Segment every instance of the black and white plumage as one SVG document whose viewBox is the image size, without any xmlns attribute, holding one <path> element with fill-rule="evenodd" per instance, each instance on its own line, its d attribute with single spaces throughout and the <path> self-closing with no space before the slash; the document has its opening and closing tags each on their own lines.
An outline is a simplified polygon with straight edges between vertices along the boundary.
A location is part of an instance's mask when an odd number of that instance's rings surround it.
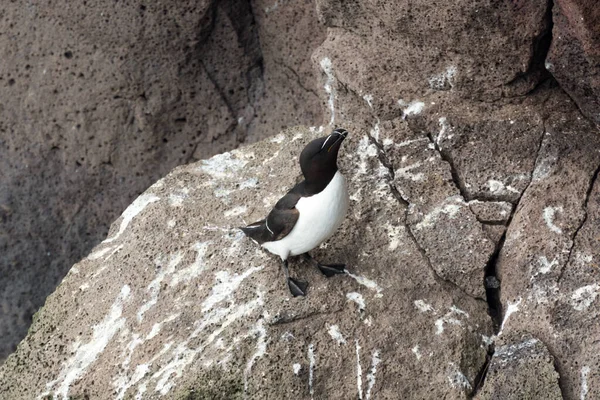
<svg viewBox="0 0 600 400">
<path fill-rule="evenodd" d="M 311 141 L 303 150 L 300 156 L 300 164 L 305 180 L 295 186 L 279 200 L 266 218 L 240 229 L 248 236 L 269 251 L 281 257 L 289 288 L 294 296 L 305 295 L 307 284 L 289 277 L 287 262 L 288 257 L 304 254 L 306 258 L 314 264 L 328 277 L 340 273 L 344 273 L 344 266 L 339 264 L 327 265 L 320 264 L 310 257 L 307 252 L 315 248 L 333 235 L 345 217 L 348 205 L 348 193 L 345 179 L 337 167 L 337 158 L 340 147 L 348 133 L 345 129 L 337 128 L 330 135 Z"/>
</svg>

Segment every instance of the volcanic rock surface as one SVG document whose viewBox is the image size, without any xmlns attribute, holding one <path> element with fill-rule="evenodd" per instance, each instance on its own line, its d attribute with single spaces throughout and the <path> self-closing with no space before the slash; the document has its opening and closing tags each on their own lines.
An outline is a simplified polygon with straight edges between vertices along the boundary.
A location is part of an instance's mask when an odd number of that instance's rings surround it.
<svg viewBox="0 0 600 400">
<path fill-rule="evenodd" d="M 73 268 L 36 317 L 28 335 L 0 369 L 0 399 L 36 398 L 50 393 L 56 398 L 203 398 L 394 399 L 403 398 L 488 399 L 555 398 L 587 400 L 600 398 L 600 278 L 598 241 L 600 236 L 600 147 L 597 44 L 600 26 L 592 1 L 525 2 L 453 1 L 431 7 L 431 2 L 319 0 L 294 4 L 280 0 L 251 8 L 258 28 L 231 22 L 237 9 L 224 2 L 208 19 L 220 34 L 205 40 L 201 53 L 215 62 L 203 67 L 214 87 L 228 87 L 221 95 L 239 121 L 248 104 L 265 113 L 240 131 L 252 142 L 263 132 L 279 132 L 279 116 L 291 112 L 318 117 L 318 101 L 324 106 L 323 128 L 296 127 L 258 143 L 176 169 L 137 198 L 114 224 L 107 238 Z M 299 260 L 292 260 L 291 273 L 311 283 L 306 299 L 290 298 L 277 260 L 243 236 L 237 227 L 264 217 L 279 197 L 300 178 L 297 157 L 308 140 L 327 133 L 337 125 L 351 132 L 341 151 L 340 168 L 349 181 L 351 203 L 348 216 L 339 232 L 313 254 L 325 262 L 346 262 L 349 274 L 327 279 Z M 266 93 L 262 101 L 246 102 L 227 73 L 233 54 L 217 57 L 229 37 L 226 19 L 240 32 L 255 32 L 273 46 L 262 45 L 264 79 L 249 79 Z M 283 87 L 283 81 L 302 94 L 269 103 L 267 93 Z M 254 53 L 243 52 L 247 76 L 254 77 Z M 238 35 L 243 50 L 257 36 Z M 310 56 L 318 78 L 311 78 Z"/>
<path fill-rule="evenodd" d="M 313 3 L 300 1 L 293 6 L 271 7 L 271 1 L 213 1 L 143 2 L 94 0 L 82 2 L 61 0 L 30 3 L 5 2 L 0 14 L 0 292 L 0 363 L 26 334 L 31 318 L 73 264 L 104 238 L 110 225 L 135 197 L 177 165 L 193 161 L 278 133 L 284 126 L 319 123 L 322 117 L 310 55 L 324 38 L 324 29 L 318 24 Z"/>
</svg>

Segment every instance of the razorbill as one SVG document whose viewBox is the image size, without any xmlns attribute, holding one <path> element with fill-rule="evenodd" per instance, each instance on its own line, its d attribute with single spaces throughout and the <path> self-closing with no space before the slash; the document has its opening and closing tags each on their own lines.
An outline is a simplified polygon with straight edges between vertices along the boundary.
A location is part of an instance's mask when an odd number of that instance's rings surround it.
<svg viewBox="0 0 600 400">
<path fill-rule="evenodd" d="M 280 256 L 289 289 L 294 296 L 305 296 L 308 283 L 289 277 L 288 257 L 302 255 L 328 277 L 345 272 L 345 265 L 341 264 L 324 265 L 313 259 L 307 252 L 313 249 L 333 235 L 345 217 L 349 200 L 345 178 L 338 169 L 337 164 L 338 153 L 341 145 L 348 133 L 345 129 L 337 128 L 328 136 L 312 140 L 302 151 L 300 157 L 300 165 L 304 180 L 295 186 L 279 200 L 266 218 L 241 229 L 245 234 L 271 253 Z"/>
</svg>

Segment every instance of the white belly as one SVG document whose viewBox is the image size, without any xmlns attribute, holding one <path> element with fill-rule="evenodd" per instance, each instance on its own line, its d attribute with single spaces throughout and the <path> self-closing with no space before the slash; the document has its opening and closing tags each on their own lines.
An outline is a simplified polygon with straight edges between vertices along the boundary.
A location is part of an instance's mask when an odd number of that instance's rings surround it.
<svg viewBox="0 0 600 400">
<path fill-rule="evenodd" d="M 348 192 L 344 176 L 338 171 L 325 189 L 316 195 L 301 198 L 296 205 L 299 212 L 299 217 L 294 227 L 287 236 L 278 241 L 263 243 L 263 247 L 272 253 L 278 255 L 284 260 L 291 256 L 302 254 L 313 249 L 333 235 L 345 217 L 348 205 Z"/>
</svg>

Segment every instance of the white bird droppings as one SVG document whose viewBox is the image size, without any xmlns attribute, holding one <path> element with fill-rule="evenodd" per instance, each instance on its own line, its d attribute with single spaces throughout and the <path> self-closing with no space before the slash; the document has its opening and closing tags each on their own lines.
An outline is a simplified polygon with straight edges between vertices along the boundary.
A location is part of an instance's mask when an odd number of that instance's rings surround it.
<svg viewBox="0 0 600 400">
<path fill-rule="evenodd" d="M 67 399 L 70 386 L 73 382 L 77 381 L 103 351 L 112 339 L 115 334 L 124 327 L 125 319 L 122 315 L 123 305 L 130 297 L 130 286 L 124 285 L 116 299 L 112 305 L 109 312 L 100 323 L 92 327 L 93 332 L 91 340 L 87 343 L 80 346 L 72 357 L 64 363 L 64 369 L 62 369 L 57 379 L 46 384 L 46 388 L 51 391 L 60 381 L 60 384 L 54 393 L 58 398 Z M 45 393 L 40 396 L 41 398 L 50 393 Z"/>
<path fill-rule="evenodd" d="M 575 310 L 579 311 L 583 311 L 587 309 L 595 300 L 598 295 L 600 288 L 600 286 L 596 283 L 581 287 L 575 290 L 571 296 L 570 304 Z"/>
<path fill-rule="evenodd" d="M 435 311 L 434 310 L 434 309 L 431 305 L 427 303 L 423 300 L 419 299 L 420 300 L 415 300 L 414 303 L 415 307 L 421 312 Z"/>
<path fill-rule="evenodd" d="M 402 119 L 406 119 L 405 118 L 411 115 L 416 115 L 420 114 L 423 110 L 425 106 L 425 104 L 421 101 L 416 100 L 409 103 L 406 103 L 404 100 L 400 99 L 399 101 L 398 99 L 398 104 L 402 107 L 404 107 L 402 111 L 403 111 Z"/>
<path fill-rule="evenodd" d="M 365 301 L 361 293 L 356 292 L 351 292 L 346 294 L 347 299 L 356 303 L 361 311 L 366 309 L 366 305 Z"/>
<path fill-rule="evenodd" d="M 460 196 L 453 196 L 445 200 L 447 202 L 453 202 L 450 204 L 446 204 L 442 206 L 434 208 L 432 211 L 425 215 L 425 217 L 414 227 L 418 230 L 428 227 L 434 226 L 436 220 L 442 215 L 447 215 L 449 219 L 454 219 L 459 212 L 466 204 Z"/>
<path fill-rule="evenodd" d="M 353 274 L 347 271 L 346 272 L 349 276 L 357 281 L 357 283 L 370 289 L 377 292 L 375 296 L 376 297 L 381 297 L 383 296 L 382 292 L 383 290 L 376 282 L 369 279 L 365 277 Z"/>
<path fill-rule="evenodd" d="M 301 364 L 297 363 L 294 363 L 292 367 L 295 375 L 298 375 L 302 368 Z"/>
<path fill-rule="evenodd" d="M 345 344 L 346 344 L 346 340 L 345 339 L 341 333 L 338 326 L 336 325 L 330 325 L 328 329 L 328 332 L 331 337 L 336 341 L 338 345 Z"/>
<path fill-rule="evenodd" d="M 113 241 L 117 239 L 126 229 L 132 220 L 150 204 L 154 202 L 159 200 L 159 198 L 153 194 L 149 193 L 144 193 L 134 200 L 133 203 L 128 206 L 122 215 L 122 220 L 117 233 L 113 237 L 105 239 L 102 243 L 108 243 Z"/>
<path fill-rule="evenodd" d="M 208 174 L 217 179 L 230 178 L 235 176 L 235 173 L 242 169 L 247 163 L 247 161 L 232 157 L 232 152 L 227 152 L 213 156 L 207 160 L 202 160 L 199 170 Z"/>
<path fill-rule="evenodd" d="M 333 69 L 331 60 L 327 56 L 320 61 L 320 65 L 327 78 L 323 88 L 328 95 L 328 104 L 331 115 L 329 124 L 333 126 L 335 119 L 335 107 L 334 103 L 335 95 L 335 90 L 333 86 L 335 79 L 333 73 Z"/>
<path fill-rule="evenodd" d="M 357 387 L 359 399 L 361 400 L 363 399 L 362 392 L 362 369 L 360 361 L 360 351 L 361 347 L 360 347 L 358 339 L 355 340 L 356 349 L 357 369 L 356 368 L 357 374 Z"/>
<path fill-rule="evenodd" d="M 368 384 L 365 399 L 368 400 L 371 398 L 371 391 L 374 386 L 376 381 L 376 377 L 377 367 L 380 362 L 379 354 L 379 350 L 375 349 L 372 354 L 372 359 L 371 368 L 367 376 L 367 382 Z"/>
<path fill-rule="evenodd" d="M 554 224 L 554 220 L 556 212 L 560 212 L 564 211 L 562 206 L 557 206 L 559 207 L 546 207 L 543 212 L 543 217 L 546 224 L 550 230 L 556 233 L 561 234 L 562 234 L 562 229 Z"/>
<path fill-rule="evenodd" d="M 587 379 L 588 375 L 590 372 L 590 367 L 588 366 L 583 366 L 581 370 L 581 383 L 580 400 L 586 400 L 588 392 L 589 391 Z"/>
<path fill-rule="evenodd" d="M 501 325 L 500 330 L 497 336 L 500 336 L 506 323 L 511 315 L 519 310 L 518 306 L 519 306 L 522 300 L 520 297 L 516 302 L 513 303 L 507 302 L 508 305 L 506 311 L 504 318 Z"/>
<path fill-rule="evenodd" d="M 313 386 L 314 372 L 316 362 L 315 358 L 314 349 L 314 345 L 310 344 L 308 348 L 309 368 L 309 390 L 311 397 L 311 399 L 314 399 L 314 390 Z"/>
<path fill-rule="evenodd" d="M 415 345 L 411 350 L 415 355 L 418 361 L 419 360 L 422 358 L 422 355 L 419 348 L 419 345 Z"/>
</svg>

